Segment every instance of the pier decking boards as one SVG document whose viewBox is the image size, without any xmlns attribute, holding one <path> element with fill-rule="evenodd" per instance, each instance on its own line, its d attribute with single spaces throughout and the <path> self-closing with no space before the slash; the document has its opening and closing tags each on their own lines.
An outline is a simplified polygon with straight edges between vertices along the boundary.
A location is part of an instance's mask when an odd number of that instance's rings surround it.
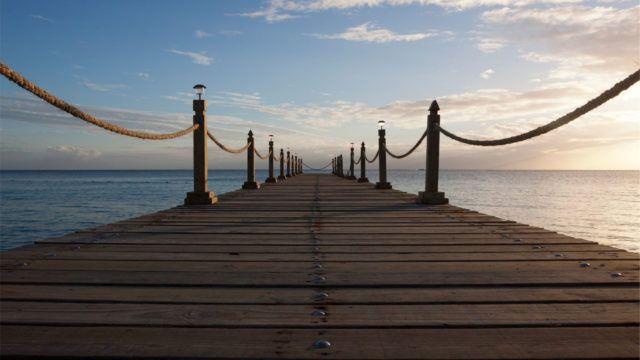
<svg viewBox="0 0 640 360">
<path fill-rule="evenodd" d="M 213 206 L 183 206 L 37 243 L 33 245 L 2 253 L 0 352 L 2 356 L 200 358 L 248 359 L 301 358 L 344 359 L 548 359 L 639 358 L 639 255 L 457 207 L 416 205 L 415 195 L 393 190 L 375 190 L 372 184 L 361 184 L 330 175 L 305 174 L 276 184 L 265 184 L 260 190 L 241 190 L 220 196 L 220 202 Z M 332 344 L 324 349 L 313 345 L 320 339 Z"/>
</svg>

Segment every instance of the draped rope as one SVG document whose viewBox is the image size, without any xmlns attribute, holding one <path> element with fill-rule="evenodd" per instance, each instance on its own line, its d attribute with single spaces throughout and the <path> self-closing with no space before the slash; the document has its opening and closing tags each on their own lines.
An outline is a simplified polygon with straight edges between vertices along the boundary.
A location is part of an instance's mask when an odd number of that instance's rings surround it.
<svg viewBox="0 0 640 360">
<path fill-rule="evenodd" d="M 365 156 L 365 160 L 370 163 L 373 163 L 378 157 L 380 152 L 379 149 L 378 150 L 373 158 L 374 159 L 370 159 L 366 157 L 366 153 Z"/>
<path fill-rule="evenodd" d="M 244 152 L 249 146 L 249 142 L 244 146 L 240 148 L 235 148 L 237 149 L 230 148 L 221 143 L 209 130 L 207 130 L 207 134 L 210 139 L 219 147 L 223 150 L 228 152 L 231 153 L 236 154 Z"/>
<path fill-rule="evenodd" d="M 268 152 L 270 153 L 265 156 L 262 156 L 258 151 L 256 148 L 254 148 L 254 152 L 259 158 L 263 160 L 267 160 L 269 156 L 271 153 L 271 151 Z"/>
<path fill-rule="evenodd" d="M 362 156 L 360 156 L 360 158 L 356 161 L 354 161 L 354 165 L 358 165 L 361 161 L 362 160 Z"/>
<path fill-rule="evenodd" d="M 385 146 L 385 149 L 388 154 L 393 157 L 397 159 L 401 159 L 408 156 L 409 155 L 415 151 L 420 145 L 428 133 L 428 129 L 426 129 L 422 135 L 418 140 L 414 146 L 407 152 L 406 153 L 401 155 L 397 155 L 393 153 Z"/>
<path fill-rule="evenodd" d="M 152 133 L 128 129 L 111 123 L 87 113 L 59 98 L 39 87 L 27 79 L 4 64 L 0 62 L 0 71 L 5 77 L 19 86 L 57 108 L 77 118 L 109 131 L 122 135 L 149 140 L 164 140 L 177 138 L 188 134 L 199 128 L 199 124 L 195 124 L 187 128 L 171 133 Z"/>
<path fill-rule="evenodd" d="M 308 165 L 303 161 L 302 164 L 309 169 L 314 171 L 318 171 L 323 170 L 327 168 L 332 165 L 332 161 L 331 160 L 328 164 L 321 168 L 314 168 Z"/>
<path fill-rule="evenodd" d="M 616 97 L 623 91 L 627 89 L 640 80 L 640 69 L 629 76 L 587 103 L 571 112 L 551 122 L 532 130 L 515 136 L 493 140 L 477 140 L 464 138 L 454 134 L 444 129 L 435 123 L 437 129 L 447 137 L 465 144 L 481 146 L 493 146 L 506 145 L 530 139 L 534 137 L 539 136 L 563 126 L 603 104 L 609 100 Z"/>
</svg>

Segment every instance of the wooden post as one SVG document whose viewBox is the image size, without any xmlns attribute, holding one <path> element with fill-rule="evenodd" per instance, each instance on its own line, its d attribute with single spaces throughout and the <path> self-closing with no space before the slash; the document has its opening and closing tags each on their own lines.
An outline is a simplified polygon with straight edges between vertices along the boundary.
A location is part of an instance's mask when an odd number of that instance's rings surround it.
<svg viewBox="0 0 640 360">
<path fill-rule="evenodd" d="M 440 124 L 439 105 L 434 99 L 429 109 L 426 140 L 427 144 L 426 169 L 425 182 L 425 191 L 418 194 L 418 202 L 424 204 L 433 205 L 448 204 L 448 200 L 443 192 L 438 192 L 439 162 L 439 137 L 440 133 L 436 126 Z"/>
<path fill-rule="evenodd" d="M 282 148 L 280 150 L 280 158 L 279 156 L 280 162 L 280 172 L 278 178 L 278 180 L 285 180 L 286 178 L 284 171 L 284 163 L 285 159 L 284 156 L 284 152 Z"/>
<path fill-rule="evenodd" d="M 297 171 L 297 155 L 295 155 L 293 156 L 292 169 L 292 176 L 297 176 L 298 172 Z"/>
<path fill-rule="evenodd" d="M 274 176 L 274 159 L 273 146 L 273 142 L 271 139 L 269 142 L 269 161 L 268 159 L 269 165 L 269 175 L 267 179 L 266 178 L 265 183 L 276 183 L 277 181 L 275 177 Z"/>
<path fill-rule="evenodd" d="M 366 153 L 365 144 L 363 141 L 361 144 L 361 150 L 360 171 L 360 177 L 358 180 L 359 183 L 365 183 L 369 182 L 368 178 L 366 176 Z"/>
<path fill-rule="evenodd" d="M 336 157 L 332 158 L 332 174 L 336 175 L 334 174 L 336 174 L 336 170 L 334 169 L 336 169 L 335 162 L 335 158 Z"/>
<path fill-rule="evenodd" d="M 300 174 L 304 174 L 303 168 L 304 168 L 303 164 L 303 160 L 302 158 L 298 161 L 300 161 L 299 168 Z"/>
<path fill-rule="evenodd" d="M 291 177 L 291 171 L 290 167 L 291 167 L 290 161 L 291 159 L 290 152 L 291 151 L 287 150 L 286 165 L 286 176 L 287 178 Z"/>
<path fill-rule="evenodd" d="M 339 155 L 339 174 L 342 178 L 343 177 L 345 176 L 344 172 L 343 159 L 343 155 Z"/>
<path fill-rule="evenodd" d="M 387 182 L 386 159 L 386 141 L 385 136 L 386 132 L 385 129 L 379 129 L 378 134 L 379 132 L 379 153 L 378 157 L 379 161 L 379 181 L 377 182 L 375 187 L 378 189 L 392 189 L 391 183 Z"/>
<path fill-rule="evenodd" d="M 207 105 L 206 100 L 193 100 L 193 109 L 195 113 L 193 117 L 193 124 L 199 124 L 199 128 L 194 131 L 193 140 L 193 157 L 194 179 L 194 192 L 188 192 L 184 201 L 184 205 L 209 205 L 217 203 L 218 199 L 214 192 L 208 191 L 208 173 L 207 150 L 207 126 L 206 115 Z"/>
<path fill-rule="evenodd" d="M 253 135 L 251 129 L 248 134 L 248 139 L 247 139 L 249 146 L 247 150 L 247 181 L 243 184 L 242 189 L 259 189 L 259 184 L 255 178 L 255 147 Z"/>
<path fill-rule="evenodd" d="M 356 178 L 354 172 L 355 163 L 354 156 L 354 148 L 352 144 L 350 151 L 350 160 L 349 173 L 347 178 L 351 180 L 355 180 Z"/>
</svg>

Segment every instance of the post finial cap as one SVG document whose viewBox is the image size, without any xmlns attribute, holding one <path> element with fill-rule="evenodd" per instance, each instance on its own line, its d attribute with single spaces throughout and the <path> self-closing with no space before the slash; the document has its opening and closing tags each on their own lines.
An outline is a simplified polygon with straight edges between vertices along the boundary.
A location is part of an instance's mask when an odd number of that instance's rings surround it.
<svg viewBox="0 0 640 360">
<path fill-rule="evenodd" d="M 439 106 L 436 100 L 433 100 L 429 108 L 429 111 L 432 112 L 436 112 L 440 110 Z"/>
<path fill-rule="evenodd" d="M 252 130 L 249 130 L 248 134 L 249 136 L 253 136 L 253 134 Z"/>
</svg>

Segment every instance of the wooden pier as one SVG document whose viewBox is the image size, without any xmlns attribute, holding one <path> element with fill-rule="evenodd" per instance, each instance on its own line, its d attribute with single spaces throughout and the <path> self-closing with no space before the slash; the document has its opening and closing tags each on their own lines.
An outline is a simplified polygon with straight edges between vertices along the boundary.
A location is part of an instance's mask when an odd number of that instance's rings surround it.
<svg viewBox="0 0 640 360">
<path fill-rule="evenodd" d="M 416 196 L 399 191 L 374 189 L 374 185 L 347 180 L 336 176 L 310 174 L 263 186 L 258 190 L 241 190 L 219 196 L 214 206 L 184 206 L 72 234 L 2 253 L 0 353 L 4 357 L 49 357 L 278 359 L 283 358 L 369 359 L 637 359 L 639 355 L 639 255 L 449 205 L 428 206 L 416 204 Z"/>
</svg>

